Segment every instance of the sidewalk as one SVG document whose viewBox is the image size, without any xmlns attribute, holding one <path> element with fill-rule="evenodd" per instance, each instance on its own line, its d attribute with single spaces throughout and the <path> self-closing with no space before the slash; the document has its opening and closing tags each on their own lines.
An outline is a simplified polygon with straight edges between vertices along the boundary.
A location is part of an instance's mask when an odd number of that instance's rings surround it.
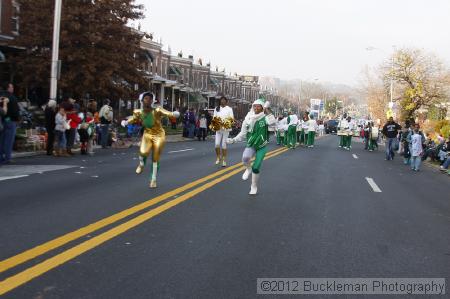
<svg viewBox="0 0 450 299">
<path fill-rule="evenodd" d="M 47 151 L 35 151 L 31 152 L 13 152 L 12 155 L 12 159 L 15 159 L 19 158 L 36 156 L 41 155 L 45 155 Z M 191 141 L 195 141 L 198 139 L 185 138 L 180 135 L 166 135 L 166 142 L 168 143 L 183 142 Z M 81 151 L 80 150 L 79 148 L 74 148 L 76 149 L 71 150 L 76 153 Z M 99 149 L 102 147 L 98 145 L 96 145 L 95 147 L 94 145 L 94 151 L 95 149 Z"/>
</svg>

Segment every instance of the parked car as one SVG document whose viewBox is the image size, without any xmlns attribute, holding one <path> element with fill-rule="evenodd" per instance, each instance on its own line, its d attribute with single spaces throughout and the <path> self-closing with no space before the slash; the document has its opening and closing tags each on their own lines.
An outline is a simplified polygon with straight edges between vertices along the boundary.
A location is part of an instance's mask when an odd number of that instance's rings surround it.
<svg viewBox="0 0 450 299">
<path fill-rule="evenodd" d="M 326 134 L 337 133 L 338 121 L 333 119 L 332 120 L 328 120 L 325 124 L 325 130 Z"/>
</svg>

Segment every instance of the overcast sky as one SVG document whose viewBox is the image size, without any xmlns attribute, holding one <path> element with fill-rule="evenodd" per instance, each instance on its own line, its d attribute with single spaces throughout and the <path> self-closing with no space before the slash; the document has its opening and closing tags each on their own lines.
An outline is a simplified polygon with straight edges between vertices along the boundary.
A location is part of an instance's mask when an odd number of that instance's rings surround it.
<svg viewBox="0 0 450 299">
<path fill-rule="evenodd" d="M 212 66 L 225 67 L 227 72 L 242 74 L 275 76 L 284 79 L 310 79 L 317 78 L 323 81 L 356 85 L 364 65 L 375 66 L 388 57 L 393 45 L 400 47 L 418 47 L 435 53 L 447 62 L 450 62 L 450 0 L 258 0 L 136 0 L 145 5 L 145 20 L 141 21 L 142 29 L 153 33 L 157 40 L 161 38 L 166 49 L 169 44 L 174 55 L 181 49 L 184 55 L 193 54 L 196 60 L 200 57 L 205 62 L 211 61 Z M 378 48 L 384 51 L 366 51 L 369 46 Z"/>
</svg>

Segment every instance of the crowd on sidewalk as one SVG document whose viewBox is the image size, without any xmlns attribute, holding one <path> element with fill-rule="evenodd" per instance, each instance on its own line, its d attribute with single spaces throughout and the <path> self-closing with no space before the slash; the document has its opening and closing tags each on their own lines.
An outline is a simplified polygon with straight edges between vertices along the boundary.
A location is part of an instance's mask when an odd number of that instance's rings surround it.
<svg viewBox="0 0 450 299">
<path fill-rule="evenodd" d="M 435 142 L 430 135 L 426 136 L 421 130 L 419 124 L 411 124 L 407 122 L 402 126 L 396 122 L 391 117 L 381 130 L 372 123 L 369 122 L 365 127 L 362 133 L 365 145 L 365 149 L 371 151 L 378 147 L 379 140 L 382 134 L 384 138 L 385 150 L 385 161 L 392 161 L 396 153 L 403 157 L 403 163 L 411 168 L 412 171 L 420 171 L 421 163 L 425 161 L 429 158 L 430 162 L 438 164 L 441 171 L 450 175 L 450 136 L 446 139 L 441 136 L 437 136 L 438 142 Z"/>
<path fill-rule="evenodd" d="M 49 100 L 45 108 L 45 127 L 48 135 L 46 151 L 47 155 L 53 155 L 59 157 L 66 157 L 74 155 L 73 149 L 76 142 L 80 143 L 80 153 L 83 155 L 94 155 L 94 144 L 101 145 L 102 148 L 106 148 L 111 145 L 110 138 L 111 138 L 110 127 L 113 121 L 113 110 L 108 99 L 105 100 L 103 105 L 98 112 L 96 100 L 90 100 L 86 106 L 72 98 L 69 98 L 58 105 L 55 100 Z"/>
</svg>

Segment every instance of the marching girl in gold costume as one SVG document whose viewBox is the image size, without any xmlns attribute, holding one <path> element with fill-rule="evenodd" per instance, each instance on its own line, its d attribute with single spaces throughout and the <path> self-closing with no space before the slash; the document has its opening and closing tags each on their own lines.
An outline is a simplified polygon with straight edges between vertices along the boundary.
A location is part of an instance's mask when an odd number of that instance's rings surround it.
<svg viewBox="0 0 450 299">
<path fill-rule="evenodd" d="M 132 117 L 126 121 L 121 122 L 124 127 L 128 124 L 141 124 L 144 129 L 143 137 L 142 137 L 139 154 L 139 164 L 136 170 L 137 175 L 138 174 L 142 173 L 148 156 L 152 150 L 152 168 L 150 184 L 150 188 L 156 188 L 156 179 L 159 166 L 159 161 L 165 142 L 165 132 L 161 125 L 161 119 L 164 117 L 172 117 L 179 118 L 179 111 L 170 112 L 161 107 L 156 105 L 157 102 L 154 95 L 150 92 L 142 93 L 139 98 L 143 109 L 135 109 Z"/>
<path fill-rule="evenodd" d="M 220 105 L 215 109 L 212 121 L 210 126 L 211 130 L 215 131 L 215 144 L 216 160 L 215 164 L 217 165 L 222 162 L 222 167 L 226 167 L 227 146 L 226 142 L 234 122 L 234 118 L 233 111 L 231 107 L 227 106 L 228 101 L 226 97 L 222 96 L 220 100 Z"/>
</svg>

